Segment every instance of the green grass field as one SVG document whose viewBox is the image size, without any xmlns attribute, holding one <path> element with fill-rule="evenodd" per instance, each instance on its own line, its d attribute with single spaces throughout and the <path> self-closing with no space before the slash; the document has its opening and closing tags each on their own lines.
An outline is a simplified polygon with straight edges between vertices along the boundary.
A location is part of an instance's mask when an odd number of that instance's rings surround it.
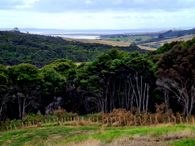
<svg viewBox="0 0 195 146">
<path fill-rule="evenodd" d="M 135 127 L 106 127 L 97 125 L 85 126 L 67 126 L 63 125 L 53 126 L 49 126 L 37 127 L 18 130 L 9 131 L 0 133 L 0 145 L 5 146 L 62 146 L 66 145 L 71 146 L 115 146 L 130 146 L 144 144 L 151 146 L 160 145 L 164 146 L 168 145 L 173 146 L 195 146 L 195 126 L 191 125 L 166 125 Z"/>
</svg>

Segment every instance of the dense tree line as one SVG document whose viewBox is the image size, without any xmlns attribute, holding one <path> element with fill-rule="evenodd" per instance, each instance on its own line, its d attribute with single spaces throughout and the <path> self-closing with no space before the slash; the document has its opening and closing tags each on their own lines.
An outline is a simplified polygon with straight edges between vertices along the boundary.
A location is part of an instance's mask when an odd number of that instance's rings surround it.
<svg viewBox="0 0 195 146">
<path fill-rule="evenodd" d="M 102 53 L 114 47 L 107 45 L 84 43 L 83 43 L 75 41 L 69 41 L 62 39 L 64 38 L 39 35 L 28 34 L 24 33 L 7 31 L 0 31 L 0 64 L 9 65 L 15 65 L 23 63 L 28 63 L 41 67 L 52 62 L 57 59 L 63 59 L 63 58 L 75 61 L 76 62 L 84 62 L 93 61 Z M 124 50 L 129 52 L 137 50 L 137 51 L 144 52 L 136 46 L 130 46 L 128 47 L 118 47 L 119 49 Z"/>
<path fill-rule="evenodd" d="M 92 62 L 84 63 L 77 65 L 73 62 L 65 59 L 57 60 L 40 68 L 30 64 L 20 64 L 12 66 L 0 66 L 0 120 L 18 118 L 22 119 L 27 114 L 40 112 L 45 115 L 55 109 L 62 108 L 68 111 L 76 112 L 80 114 L 99 112 L 109 112 L 117 108 L 123 108 L 130 111 L 136 110 L 141 113 L 155 112 L 155 104 L 165 103 L 168 111 L 171 109 L 174 112 L 180 112 L 187 116 L 193 114 L 195 104 L 195 39 L 185 42 L 175 42 L 164 46 L 155 52 L 142 54 L 135 52 L 130 53 L 115 49 L 109 50 Z"/>
</svg>

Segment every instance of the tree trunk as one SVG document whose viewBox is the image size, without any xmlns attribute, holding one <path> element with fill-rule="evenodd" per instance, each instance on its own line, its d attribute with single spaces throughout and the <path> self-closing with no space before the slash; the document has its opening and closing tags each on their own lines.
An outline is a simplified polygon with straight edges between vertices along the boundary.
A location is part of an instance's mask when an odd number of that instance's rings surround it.
<svg viewBox="0 0 195 146">
<path fill-rule="evenodd" d="M 191 85 L 191 90 L 188 89 L 188 86 L 190 86 L 190 82 L 192 81 L 181 81 L 181 83 L 179 83 L 175 81 L 168 78 L 164 78 L 162 79 L 157 81 L 157 83 L 160 87 L 161 86 L 166 89 L 173 93 L 177 98 L 178 99 L 178 103 L 179 101 L 183 107 L 183 112 L 186 117 L 190 116 L 193 109 L 194 105 L 195 96 L 193 96 L 194 88 L 194 84 Z"/>
<path fill-rule="evenodd" d="M 22 119 L 22 100 L 20 96 L 18 96 L 18 106 L 19 118 Z"/>
<path fill-rule="evenodd" d="M 167 113 L 169 109 L 169 94 L 168 90 L 164 89 L 163 92 L 164 90 L 164 97 L 165 109 Z"/>
</svg>

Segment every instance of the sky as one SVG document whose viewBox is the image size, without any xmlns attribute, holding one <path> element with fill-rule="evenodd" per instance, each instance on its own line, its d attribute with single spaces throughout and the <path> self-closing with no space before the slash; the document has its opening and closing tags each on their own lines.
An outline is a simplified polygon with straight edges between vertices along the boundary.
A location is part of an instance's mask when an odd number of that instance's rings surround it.
<svg viewBox="0 0 195 146">
<path fill-rule="evenodd" d="M 40 28 L 63 29 L 166 29 L 195 28 L 195 4 L 194 0 L 0 0 L 0 28 L 12 28 L 16 27 L 21 28 Z"/>
</svg>

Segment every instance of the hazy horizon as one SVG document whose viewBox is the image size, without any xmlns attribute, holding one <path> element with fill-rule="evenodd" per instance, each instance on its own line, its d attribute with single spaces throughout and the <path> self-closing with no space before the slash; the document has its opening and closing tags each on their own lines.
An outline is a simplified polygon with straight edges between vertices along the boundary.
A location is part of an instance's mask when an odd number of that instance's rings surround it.
<svg viewBox="0 0 195 146">
<path fill-rule="evenodd" d="M 194 29 L 195 27 L 191 27 L 173 28 L 149 28 L 143 29 L 145 28 L 139 29 L 69 29 L 63 28 L 65 29 L 59 28 L 61 29 L 55 28 L 20 28 L 16 26 L 12 28 L 0 28 L 0 30 L 2 30 L 9 31 L 15 29 L 13 28 L 17 28 L 22 32 L 32 32 L 30 33 L 36 32 L 34 33 L 39 32 L 45 34 L 43 33 L 59 34 L 57 33 L 61 34 L 65 33 L 66 34 L 75 34 L 79 33 L 83 34 L 87 33 L 95 34 L 97 33 L 101 34 L 105 34 L 126 33 L 133 33 L 131 34 L 138 33 L 149 33 L 158 32 L 162 32 L 170 30 L 185 30 Z"/>
<path fill-rule="evenodd" d="M 172 1 L 168 0 L 160 1 L 162 0 L 133 0 L 129 2 L 128 0 L 54 0 L 56 1 L 48 0 L 0 0 L 0 22 L 1 20 L 0 28 L 11 28 L 15 27 L 22 28 L 36 28 L 76 30 L 106 30 L 110 29 L 115 30 L 123 29 L 121 30 L 148 29 L 169 29 L 174 28 L 178 29 L 185 28 L 193 28 L 195 23 L 195 4 L 193 0 L 176 0 Z"/>
</svg>

